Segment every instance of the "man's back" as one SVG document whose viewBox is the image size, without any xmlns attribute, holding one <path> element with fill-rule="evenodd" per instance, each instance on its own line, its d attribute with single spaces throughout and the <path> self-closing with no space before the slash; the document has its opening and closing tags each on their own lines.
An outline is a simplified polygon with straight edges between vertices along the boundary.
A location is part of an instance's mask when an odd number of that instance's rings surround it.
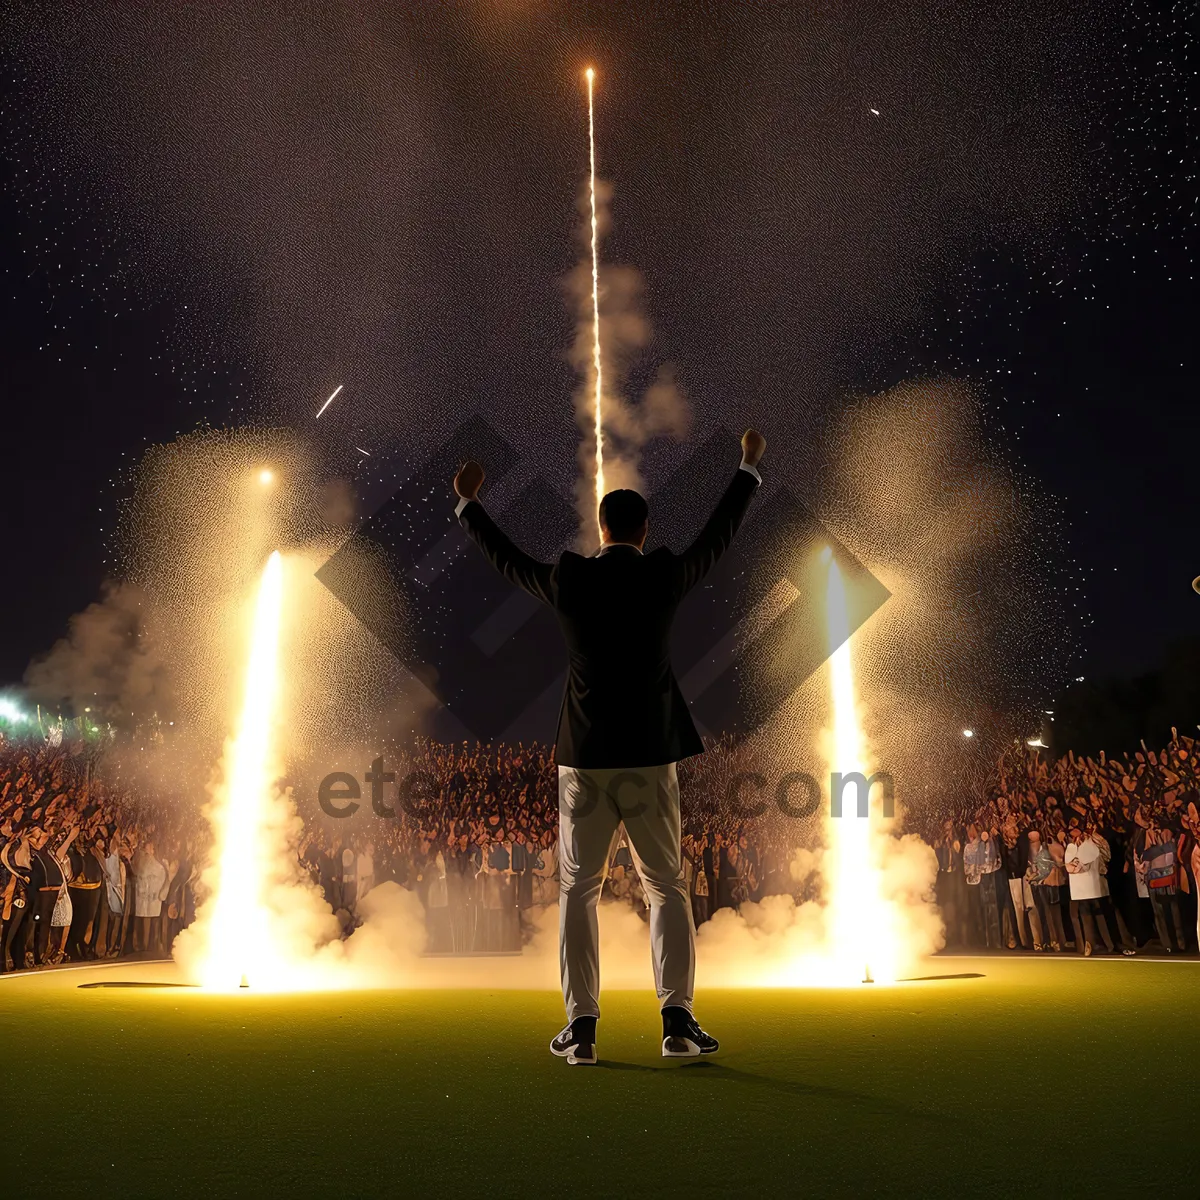
<svg viewBox="0 0 1200 1200">
<path fill-rule="evenodd" d="M 556 611 L 568 649 L 568 676 L 559 733 L 557 761 L 563 763 L 639 766 L 669 762 L 701 751 L 690 721 L 671 666 L 669 648 L 671 625 L 680 600 L 674 554 L 662 548 L 646 556 L 630 545 L 614 545 L 591 559 L 567 552 L 559 560 Z"/>
<path fill-rule="evenodd" d="M 679 555 L 663 547 L 645 555 L 632 543 L 609 544 L 593 559 L 566 551 L 554 565 L 537 562 L 514 545 L 495 525 L 479 503 L 465 503 L 460 518 L 466 531 L 503 575 L 556 611 L 568 648 L 568 677 L 557 730 L 556 763 L 583 768 L 635 767 L 665 764 L 702 752 L 703 747 L 671 667 L 668 648 L 671 623 L 681 599 L 711 570 L 732 541 L 758 484 L 758 474 L 739 469 L 695 541 Z"/>
</svg>

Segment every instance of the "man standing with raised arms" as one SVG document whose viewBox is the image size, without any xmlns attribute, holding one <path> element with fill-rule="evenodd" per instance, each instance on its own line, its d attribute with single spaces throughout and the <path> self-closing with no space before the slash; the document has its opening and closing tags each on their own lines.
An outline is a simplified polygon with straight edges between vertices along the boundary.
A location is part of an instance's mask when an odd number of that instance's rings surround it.
<svg viewBox="0 0 1200 1200">
<path fill-rule="evenodd" d="M 655 982 L 662 1009 L 664 1058 L 714 1053 L 719 1045 L 693 1018 L 694 928 L 682 865 L 678 760 L 704 751 L 671 665 L 668 644 L 672 621 L 681 599 L 706 576 L 730 544 L 761 481 L 757 468 L 767 445 L 762 435 L 751 429 L 742 436 L 742 462 L 703 529 L 682 555 L 663 547 L 644 554 L 649 512 L 645 498 L 631 490 L 610 491 L 599 503 L 602 546 L 594 558 L 564 551 L 556 565 L 539 562 L 518 548 L 493 522 L 478 499 L 485 472 L 476 462 L 468 461 L 455 476 L 456 514 L 466 532 L 501 575 L 556 611 L 568 649 L 569 671 L 557 732 L 560 829 L 560 964 L 568 1024 L 551 1043 L 551 1051 L 574 1065 L 596 1063 L 596 1026 L 599 1015 L 599 959 L 596 908 L 612 846 L 623 823 L 650 908 L 650 931 Z"/>
</svg>

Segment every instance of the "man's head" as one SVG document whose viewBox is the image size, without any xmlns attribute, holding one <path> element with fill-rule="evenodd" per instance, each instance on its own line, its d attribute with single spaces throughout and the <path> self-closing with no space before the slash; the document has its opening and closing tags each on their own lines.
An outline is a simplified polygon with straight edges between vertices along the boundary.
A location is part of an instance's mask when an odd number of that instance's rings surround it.
<svg viewBox="0 0 1200 1200">
<path fill-rule="evenodd" d="M 605 544 L 623 543 L 643 547 L 648 531 L 648 506 L 644 498 L 636 492 L 628 489 L 617 489 L 606 494 L 600 502 L 599 511 L 599 521 Z"/>
</svg>

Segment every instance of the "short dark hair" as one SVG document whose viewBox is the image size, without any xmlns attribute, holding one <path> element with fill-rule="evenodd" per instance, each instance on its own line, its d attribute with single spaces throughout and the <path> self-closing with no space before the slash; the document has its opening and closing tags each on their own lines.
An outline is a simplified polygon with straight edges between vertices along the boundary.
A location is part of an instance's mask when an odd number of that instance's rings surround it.
<svg viewBox="0 0 1200 1200">
<path fill-rule="evenodd" d="M 638 492 L 628 489 L 618 489 L 607 493 L 602 499 L 599 508 L 599 520 L 601 525 L 614 540 L 625 540 L 639 535 L 648 520 L 648 506 L 646 501 Z"/>
</svg>

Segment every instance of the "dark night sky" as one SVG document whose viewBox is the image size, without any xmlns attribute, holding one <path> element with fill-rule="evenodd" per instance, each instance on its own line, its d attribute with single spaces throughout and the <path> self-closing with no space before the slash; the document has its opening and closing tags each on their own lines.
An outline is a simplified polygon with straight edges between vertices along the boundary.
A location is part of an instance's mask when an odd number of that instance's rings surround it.
<svg viewBox="0 0 1200 1200">
<path fill-rule="evenodd" d="M 1195 460 L 1194 149 L 1183 82 L 1193 33 L 1189 6 L 968 5 L 954 18 L 929 12 L 792 19 L 783 6 L 563 4 L 511 0 L 357 17 L 334 6 L 267 6 L 257 19 L 205 6 L 186 16 L 97 16 L 94 8 L 16 5 L 5 20 L 3 200 L 0 221 L 4 355 L 5 571 L 0 682 L 14 682 L 98 593 L 108 571 L 122 475 L 146 447 L 204 422 L 304 421 L 335 382 L 374 398 L 344 440 L 375 435 L 379 461 L 408 462 L 440 412 L 515 411 L 509 435 L 529 434 L 575 386 L 564 356 L 572 325 L 562 281 L 574 262 L 582 126 L 577 71 L 588 60 L 599 65 L 601 170 L 616 186 L 615 226 L 605 254 L 642 271 L 659 356 L 676 364 L 699 424 L 758 422 L 772 439 L 770 469 L 783 472 L 841 392 L 884 386 L 920 371 L 948 371 L 975 382 L 985 402 L 989 434 L 1050 497 L 1089 615 L 1070 614 L 1083 650 L 1068 670 L 1090 676 L 1146 669 L 1200 622 L 1192 525 Z M 569 465 L 575 436 L 566 400 L 547 437 Z M 372 480 L 334 455 L 328 466 L 370 492 Z"/>
</svg>

